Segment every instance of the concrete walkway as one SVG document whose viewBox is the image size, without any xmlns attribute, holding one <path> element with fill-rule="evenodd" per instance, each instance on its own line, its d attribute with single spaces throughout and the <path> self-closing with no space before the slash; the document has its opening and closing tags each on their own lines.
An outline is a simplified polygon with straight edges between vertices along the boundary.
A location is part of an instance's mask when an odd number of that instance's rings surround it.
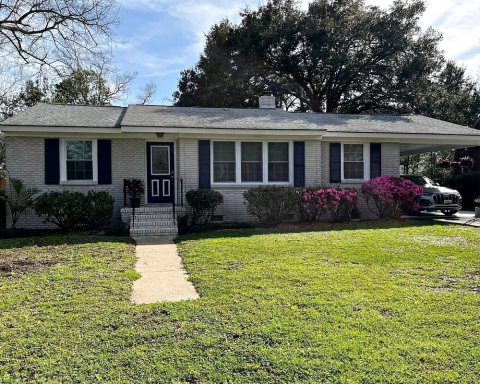
<svg viewBox="0 0 480 384">
<path fill-rule="evenodd" d="M 166 301 L 177 301 L 193 299 L 197 299 L 199 296 L 192 283 L 187 280 L 187 274 L 183 267 L 181 259 L 177 252 L 177 246 L 173 242 L 173 237 L 165 236 L 160 237 L 146 237 L 136 238 L 136 247 L 137 261 L 135 269 L 143 276 L 134 282 L 131 299 L 132 303 L 139 304 L 145 304 Z"/>
</svg>

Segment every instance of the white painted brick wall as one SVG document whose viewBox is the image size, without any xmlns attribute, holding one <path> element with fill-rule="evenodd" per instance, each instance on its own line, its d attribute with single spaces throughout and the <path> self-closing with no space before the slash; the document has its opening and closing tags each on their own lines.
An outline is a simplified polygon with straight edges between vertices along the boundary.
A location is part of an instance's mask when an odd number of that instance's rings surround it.
<svg viewBox="0 0 480 384">
<path fill-rule="evenodd" d="M 305 142 L 305 180 L 307 186 L 329 185 L 329 143 L 315 140 L 310 140 Z M 213 188 L 223 194 L 224 198 L 224 202 L 216 211 L 216 215 L 223 215 L 225 221 L 241 222 L 254 220 L 254 217 L 248 214 L 244 201 L 243 194 L 246 189 L 239 186 L 224 188 Z M 180 173 L 184 180 L 185 184 L 185 191 L 198 188 L 198 140 L 194 139 L 179 139 L 179 147 L 182 152 L 180 155 Z M 399 170 L 400 154 L 399 145 L 395 143 L 384 143 L 382 146 L 382 173 L 386 175 L 399 175 Z M 359 208 L 363 218 L 372 218 L 374 216 L 366 206 L 364 199 L 360 197 L 359 204 Z M 352 187 L 357 189 L 361 189 L 361 184 L 342 184 L 343 187 Z"/>
<path fill-rule="evenodd" d="M 67 189 L 71 191 L 86 192 L 90 190 L 107 191 L 113 196 L 115 203 L 112 221 L 120 220 L 120 209 L 123 205 L 123 179 L 128 178 L 136 178 L 144 180 L 145 176 L 145 141 L 133 139 L 112 139 L 112 185 L 73 186 L 49 185 L 44 185 L 44 139 L 29 137 L 7 137 L 6 148 L 7 168 L 11 177 L 21 179 L 28 186 L 35 186 L 43 192 Z M 22 216 L 17 225 L 19 227 L 26 227 L 46 228 L 55 226 L 43 222 L 43 218 L 38 217 L 33 211 L 29 210 Z M 7 225 L 11 224 L 11 219 L 7 216 Z"/>
<path fill-rule="evenodd" d="M 322 181 L 322 142 L 317 140 L 315 141 L 305 141 L 305 182 L 306 186 L 317 186 L 321 185 Z"/>
<path fill-rule="evenodd" d="M 118 220 L 120 216 L 120 209 L 123 205 L 123 179 L 128 178 L 145 179 L 145 139 L 112 139 L 112 185 L 90 186 L 52 186 L 44 184 L 44 138 L 7 137 L 7 166 L 12 178 L 20 178 L 29 186 L 35 186 L 43 191 L 68 189 L 72 191 L 105 190 L 113 195 L 115 202 L 114 220 Z M 305 177 L 307 186 L 327 185 L 329 181 L 329 142 L 309 140 L 305 142 Z M 184 193 L 192 189 L 198 189 L 198 140 L 180 138 L 177 143 L 178 172 L 184 181 Z M 224 195 L 224 204 L 219 207 L 216 214 L 224 216 L 224 220 L 241 222 L 254 220 L 252 216 L 248 215 L 242 193 L 247 189 L 241 187 L 215 188 Z M 399 145 L 395 143 L 383 143 L 382 148 L 382 174 L 391 175 L 399 175 L 400 154 Z M 43 221 L 32 212 L 27 212 L 18 223 L 18 227 L 48 227 Z M 360 209 L 364 218 L 372 217 L 362 198 L 360 202 Z M 341 186 L 360 188 L 361 184 Z"/>
</svg>

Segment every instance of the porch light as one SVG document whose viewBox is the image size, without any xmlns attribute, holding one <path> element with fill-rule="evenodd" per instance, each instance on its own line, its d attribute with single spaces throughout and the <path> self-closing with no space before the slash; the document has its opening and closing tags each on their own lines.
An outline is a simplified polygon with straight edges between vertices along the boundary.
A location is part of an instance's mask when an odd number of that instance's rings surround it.
<svg viewBox="0 0 480 384">
<path fill-rule="evenodd" d="M 163 132 L 157 132 L 156 135 L 157 138 L 159 139 L 163 138 L 164 134 Z"/>
</svg>

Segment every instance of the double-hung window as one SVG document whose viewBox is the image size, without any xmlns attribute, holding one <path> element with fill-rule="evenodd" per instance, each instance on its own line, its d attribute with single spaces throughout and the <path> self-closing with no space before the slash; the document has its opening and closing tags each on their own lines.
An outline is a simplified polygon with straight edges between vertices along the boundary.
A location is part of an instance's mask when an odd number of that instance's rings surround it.
<svg viewBox="0 0 480 384">
<path fill-rule="evenodd" d="M 237 181 L 236 174 L 236 146 L 235 142 L 231 141 L 219 141 L 213 143 L 213 181 L 216 183 L 233 183 Z"/>
<path fill-rule="evenodd" d="M 241 182 L 263 182 L 263 142 L 241 142 Z"/>
<path fill-rule="evenodd" d="M 281 183 L 286 184 L 291 182 L 292 176 L 292 146 L 290 142 L 245 141 L 214 141 L 212 144 L 212 171 L 213 175 L 212 180 L 213 183 L 246 184 L 266 184 L 270 183 L 275 184 Z"/>
<path fill-rule="evenodd" d="M 366 166 L 368 162 L 367 156 L 368 156 L 367 146 L 363 144 L 342 144 L 342 178 L 344 181 L 355 180 L 364 180 L 368 178 L 368 170 Z"/>
<path fill-rule="evenodd" d="M 269 142 L 268 145 L 268 182 L 288 182 L 289 180 L 290 167 L 289 164 L 289 142 Z"/>
<path fill-rule="evenodd" d="M 96 140 L 72 139 L 65 139 L 62 141 L 61 152 L 61 162 L 60 166 L 61 172 L 61 181 L 74 183 L 91 182 L 97 182 L 97 162 L 96 158 L 97 150 L 97 144 Z"/>
</svg>

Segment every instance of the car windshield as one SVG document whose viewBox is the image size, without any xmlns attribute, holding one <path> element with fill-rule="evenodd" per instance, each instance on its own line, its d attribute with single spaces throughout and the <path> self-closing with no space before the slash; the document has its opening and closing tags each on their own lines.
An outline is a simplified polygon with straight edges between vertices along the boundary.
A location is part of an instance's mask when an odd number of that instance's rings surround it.
<svg viewBox="0 0 480 384">
<path fill-rule="evenodd" d="M 402 177 L 413 182 L 414 183 L 418 185 L 424 186 L 427 185 L 434 185 L 434 182 L 428 178 L 423 176 L 415 175 L 403 175 Z"/>
</svg>

